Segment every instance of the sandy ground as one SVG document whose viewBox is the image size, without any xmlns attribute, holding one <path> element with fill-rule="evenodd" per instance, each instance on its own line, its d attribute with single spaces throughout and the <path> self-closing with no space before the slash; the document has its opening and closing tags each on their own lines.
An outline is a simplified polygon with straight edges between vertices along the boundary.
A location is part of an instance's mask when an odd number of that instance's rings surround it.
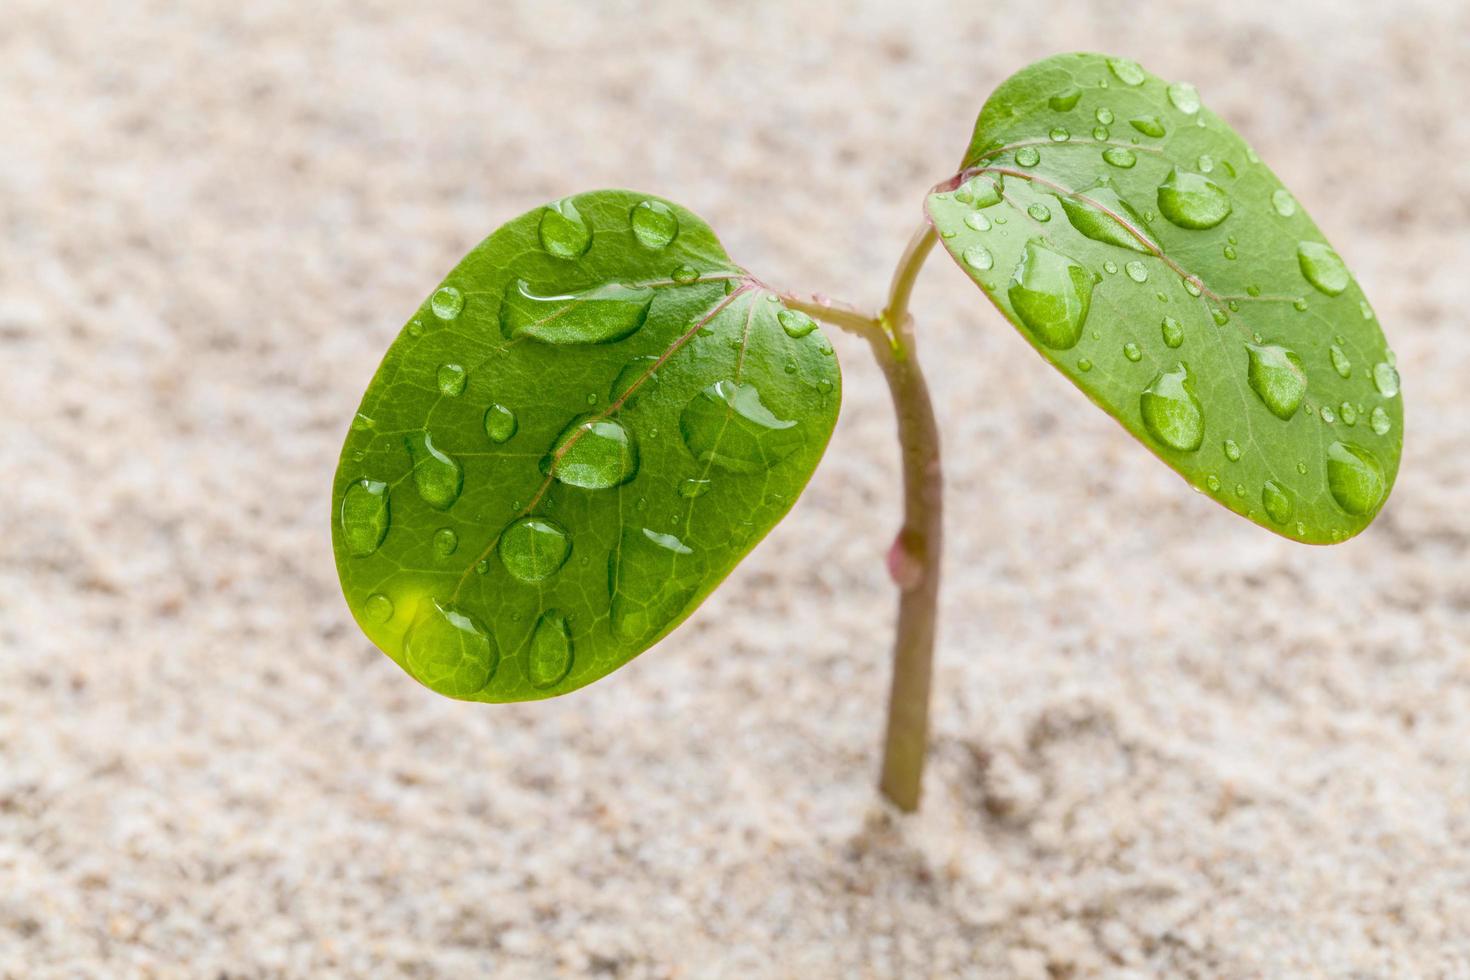
<svg viewBox="0 0 1470 980">
<path fill-rule="evenodd" d="M 1243 0 L 1211 13 L 1192 3 L 1104 5 L 835 4 L 655 5 L 641 21 L 630 4 L 122 3 L 7 0 L 0 18 L 0 763 L 0 975 L 8 977 L 1093 977 L 1470 977 L 1470 338 L 1470 121 L 1470 10 L 1463 3 Z M 873 302 L 931 184 L 951 172 L 985 93 L 1034 58 L 1077 47 L 1131 54 L 1165 76 L 1187 78 L 1256 144 L 1353 265 L 1399 352 L 1410 431 L 1398 488 L 1375 528 L 1345 546 L 1313 550 L 1272 537 L 1195 495 L 1046 367 L 940 256 L 914 300 L 947 438 L 950 536 L 931 775 L 923 814 L 898 820 L 873 793 L 893 596 L 881 560 L 898 511 L 890 406 L 861 345 L 838 336 L 849 392 L 833 447 L 799 507 L 685 628 L 622 672 L 560 702 L 500 708 L 452 703 L 417 687 L 361 637 L 340 600 L 329 546 L 326 495 L 344 427 L 384 347 L 432 284 L 495 225 L 556 195 L 603 185 L 666 193 L 706 216 L 736 257 L 771 281 Z"/>
</svg>

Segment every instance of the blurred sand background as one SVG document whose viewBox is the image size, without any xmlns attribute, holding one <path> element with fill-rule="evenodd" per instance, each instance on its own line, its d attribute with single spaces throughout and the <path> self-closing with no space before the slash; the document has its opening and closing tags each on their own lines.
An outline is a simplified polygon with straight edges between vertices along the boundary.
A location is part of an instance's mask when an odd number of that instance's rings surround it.
<svg viewBox="0 0 1470 980">
<path fill-rule="evenodd" d="M 4 0 L 0 39 L 0 977 L 1470 977 L 1470 335 L 1469 5 L 1451 0 L 1172 3 L 738 4 L 151 2 Z M 1409 416 L 1406 454 L 1396 491 L 1375 527 L 1345 546 L 1316 550 L 1274 538 L 1193 493 L 1035 357 L 941 253 L 923 276 L 914 302 L 947 442 L 950 535 L 928 794 L 921 816 L 898 820 L 873 792 L 894 598 L 881 561 L 899 512 L 887 393 L 860 342 L 837 335 L 848 397 L 830 453 L 795 511 L 682 630 L 615 676 L 562 701 L 500 708 L 449 702 L 413 684 L 357 632 L 339 596 L 328 539 L 328 487 L 345 426 L 384 348 L 419 301 L 461 255 L 503 221 L 561 194 L 608 185 L 658 191 L 704 215 L 736 258 L 770 281 L 875 303 L 931 184 L 952 172 L 985 94 L 1032 59 L 1081 47 L 1131 55 L 1165 77 L 1188 78 L 1284 178 L 1356 271 L 1398 352 Z"/>
</svg>

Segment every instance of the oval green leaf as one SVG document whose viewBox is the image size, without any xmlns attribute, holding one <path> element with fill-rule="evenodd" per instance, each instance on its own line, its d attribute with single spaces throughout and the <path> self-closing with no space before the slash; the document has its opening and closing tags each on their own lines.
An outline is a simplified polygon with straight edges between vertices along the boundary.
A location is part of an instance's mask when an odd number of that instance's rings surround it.
<svg viewBox="0 0 1470 980">
<path fill-rule="evenodd" d="M 627 191 L 597 191 L 559 200 L 504 225 L 464 258 L 403 328 L 382 361 L 346 438 L 334 484 L 332 536 L 344 594 L 361 627 L 377 646 L 425 685 L 452 698 L 496 702 L 538 699 L 574 690 L 620 667 L 676 627 L 786 513 L 811 475 L 829 439 L 840 403 L 840 373 L 829 341 L 816 329 L 792 330 L 792 317 L 775 294 L 731 261 L 705 222 L 671 202 Z"/>
<path fill-rule="evenodd" d="M 959 174 L 930 192 L 925 208 L 949 253 L 1042 355 L 1191 484 L 1242 516 L 1289 538 L 1316 544 L 1343 540 L 1362 530 L 1380 510 L 1397 473 L 1402 445 L 1403 414 L 1397 370 L 1373 311 L 1344 263 L 1293 196 L 1229 126 L 1202 106 L 1193 85 L 1159 80 L 1131 60 L 1070 53 L 1034 64 L 1006 80 L 985 103 Z"/>
</svg>

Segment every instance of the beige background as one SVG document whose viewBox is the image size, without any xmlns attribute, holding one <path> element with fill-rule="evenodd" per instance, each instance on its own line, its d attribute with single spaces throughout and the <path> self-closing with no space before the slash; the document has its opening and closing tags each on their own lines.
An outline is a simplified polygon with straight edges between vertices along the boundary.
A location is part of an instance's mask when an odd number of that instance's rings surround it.
<svg viewBox="0 0 1470 980">
<path fill-rule="evenodd" d="M 1240 0 L 1230 3 L 900 3 L 554 4 L 4 1 L 0 29 L 0 975 L 17 977 L 548 976 L 1470 977 L 1470 338 L 1469 7 L 1458 1 Z M 605 185 L 659 191 L 707 217 L 736 258 L 772 282 L 875 302 L 930 184 L 950 174 L 987 91 L 1029 60 L 1080 47 L 1131 55 L 1166 77 L 1190 79 L 1278 171 L 1352 265 L 1398 350 L 1410 430 L 1398 488 L 1375 527 L 1346 546 L 1312 550 L 1262 532 L 1190 491 L 1041 362 L 939 255 L 914 299 L 948 447 L 949 537 L 931 776 L 923 815 L 895 820 L 873 793 L 893 596 L 881 562 L 898 510 L 890 406 L 861 344 L 837 336 L 849 394 L 832 448 L 799 507 L 684 629 L 617 675 L 560 702 L 498 708 L 454 703 L 423 691 L 363 640 L 340 601 L 329 547 L 326 494 L 345 425 L 384 347 L 438 277 L 494 226 L 551 197 Z"/>
</svg>

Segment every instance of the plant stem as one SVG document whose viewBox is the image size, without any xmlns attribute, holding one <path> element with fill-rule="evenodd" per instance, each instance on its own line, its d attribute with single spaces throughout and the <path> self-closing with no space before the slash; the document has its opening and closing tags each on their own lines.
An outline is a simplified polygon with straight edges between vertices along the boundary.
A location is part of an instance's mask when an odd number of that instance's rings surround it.
<svg viewBox="0 0 1470 980">
<path fill-rule="evenodd" d="M 879 789 L 901 810 L 914 811 L 918 808 L 927 746 L 928 720 L 942 543 L 942 480 L 939 433 L 928 388 L 918 360 L 908 303 L 920 268 L 938 239 L 934 230 L 926 221 L 913 235 L 897 267 L 883 312 L 874 317 L 835 303 L 783 297 L 788 305 L 867 338 L 888 383 L 896 412 L 904 485 L 904 520 L 888 555 L 888 570 L 901 590 L 894 651 L 894 668 Z"/>
</svg>

